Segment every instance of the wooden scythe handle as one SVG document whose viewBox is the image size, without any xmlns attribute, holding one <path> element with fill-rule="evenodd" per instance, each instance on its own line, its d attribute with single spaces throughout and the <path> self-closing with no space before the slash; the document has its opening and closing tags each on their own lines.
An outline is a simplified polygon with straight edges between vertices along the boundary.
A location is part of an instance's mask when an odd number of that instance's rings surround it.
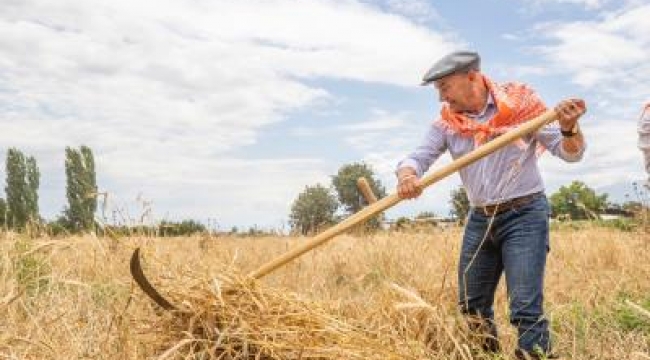
<svg viewBox="0 0 650 360">
<path fill-rule="evenodd" d="M 377 202 L 377 198 L 373 192 L 371 187 L 369 183 L 366 179 L 365 177 L 361 177 L 357 179 L 357 188 L 359 189 L 367 203 L 368 204 L 372 204 L 376 202 Z"/>
<path fill-rule="evenodd" d="M 254 279 L 259 279 L 305 253 L 323 244 L 329 240 L 356 225 L 367 220 L 393 206 L 401 201 L 397 193 L 393 193 L 370 205 L 349 217 L 340 223 L 328 229 L 301 245 L 268 262 L 248 275 Z M 468 165 L 488 155 L 518 139 L 534 132 L 540 128 L 556 120 L 556 113 L 552 110 L 548 110 L 543 114 L 496 138 L 477 148 L 452 162 L 421 178 L 420 183 L 423 189 Z"/>
</svg>

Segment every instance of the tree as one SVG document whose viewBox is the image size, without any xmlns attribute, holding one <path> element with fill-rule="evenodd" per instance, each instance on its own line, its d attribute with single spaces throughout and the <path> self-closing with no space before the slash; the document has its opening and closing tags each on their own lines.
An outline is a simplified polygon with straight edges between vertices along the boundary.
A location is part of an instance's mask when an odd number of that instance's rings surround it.
<svg viewBox="0 0 650 360">
<path fill-rule="evenodd" d="M 563 186 L 555 193 L 551 195 L 550 199 L 552 212 L 556 215 L 567 214 L 574 220 L 581 219 L 594 219 L 599 217 L 599 213 L 607 207 L 607 194 L 598 195 L 594 190 L 590 188 L 580 181 L 574 181 L 568 186 Z"/>
<path fill-rule="evenodd" d="M 14 148 L 10 148 L 7 153 L 6 166 L 6 186 L 5 190 L 7 198 L 8 216 L 7 222 L 11 228 L 22 228 L 26 224 L 27 218 L 27 212 L 25 198 L 26 185 L 25 180 L 26 172 L 24 155 L 18 150 Z"/>
<path fill-rule="evenodd" d="M 423 211 L 416 215 L 414 219 L 414 222 L 419 225 L 428 225 L 437 226 L 437 222 L 435 213 L 430 211 Z"/>
<path fill-rule="evenodd" d="M 36 160 L 32 157 L 27 157 L 20 151 L 14 148 L 10 148 L 7 153 L 6 168 L 6 186 L 5 190 L 7 198 L 6 203 L 6 222 L 11 228 L 20 229 L 24 229 L 26 225 L 29 221 L 37 221 L 40 219 L 38 207 L 38 190 L 40 182 L 40 173 L 37 166 Z"/>
<path fill-rule="evenodd" d="M 164 237 L 167 236 L 185 236 L 192 235 L 198 233 L 206 233 L 207 231 L 206 226 L 197 221 L 189 219 L 178 222 L 163 220 L 158 226 L 160 235 Z"/>
<path fill-rule="evenodd" d="M 436 217 L 436 216 L 435 212 L 429 211 L 424 211 L 419 213 L 418 213 L 415 218 L 416 219 L 435 219 Z"/>
<path fill-rule="evenodd" d="M 451 191 L 451 197 L 450 201 L 451 209 L 450 213 L 452 217 L 464 222 L 466 218 L 469 211 L 470 205 L 468 197 L 465 188 L 461 186 Z"/>
<path fill-rule="evenodd" d="M 27 187 L 26 196 L 26 206 L 28 213 L 30 219 L 35 220 L 39 219 L 38 193 L 38 189 L 40 185 L 40 172 L 37 166 L 36 161 L 33 157 L 28 157 L 26 160 L 26 183 Z"/>
<path fill-rule="evenodd" d="M 641 202 L 637 201 L 627 201 L 620 205 L 620 206 L 622 210 L 627 212 L 634 213 L 638 213 L 642 211 L 644 207 L 644 206 Z"/>
<path fill-rule="evenodd" d="M 364 177 L 368 182 L 373 192 L 378 199 L 386 196 L 386 191 L 384 187 L 376 177 L 372 168 L 363 162 L 344 165 L 339 170 L 337 174 L 332 177 L 332 183 L 337 193 L 339 202 L 344 206 L 346 211 L 349 215 L 357 212 L 367 205 L 367 202 L 357 187 L 357 181 L 360 177 Z M 370 229 L 377 229 L 380 225 L 380 221 L 384 215 L 378 215 L 366 223 L 366 227 Z"/>
<path fill-rule="evenodd" d="M 4 226 L 6 225 L 7 207 L 6 203 L 4 199 L 0 198 L 0 226 Z"/>
<path fill-rule="evenodd" d="M 290 218 L 290 225 L 293 231 L 298 232 L 304 235 L 316 232 L 324 226 L 330 225 L 334 223 L 334 215 L 339 205 L 335 197 L 328 189 L 318 183 L 316 186 L 307 186 L 304 191 L 300 194 L 292 204 Z"/>
<path fill-rule="evenodd" d="M 65 215 L 73 231 L 89 231 L 93 229 L 94 225 L 94 215 L 97 208 L 97 189 L 94 158 L 91 149 L 85 146 L 81 146 L 79 150 L 77 150 L 66 146 L 66 158 L 65 162 L 66 180 L 66 193 L 68 201 L 68 207 L 65 211 Z"/>
</svg>

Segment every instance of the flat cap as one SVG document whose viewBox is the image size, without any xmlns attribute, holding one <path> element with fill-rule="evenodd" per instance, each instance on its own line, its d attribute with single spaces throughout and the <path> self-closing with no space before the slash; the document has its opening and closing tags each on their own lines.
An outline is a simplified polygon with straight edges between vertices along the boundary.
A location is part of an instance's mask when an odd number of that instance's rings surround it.
<svg viewBox="0 0 650 360">
<path fill-rule="evenodd" d="M 462 70 L 480 70 L 480 57 L 477 52 L 465 51 L 457 51 L 446 55 L 436 62 L 428 71 L 424 76 L 421 85 L 427 85 L 439 79 Z"/>
</svg>

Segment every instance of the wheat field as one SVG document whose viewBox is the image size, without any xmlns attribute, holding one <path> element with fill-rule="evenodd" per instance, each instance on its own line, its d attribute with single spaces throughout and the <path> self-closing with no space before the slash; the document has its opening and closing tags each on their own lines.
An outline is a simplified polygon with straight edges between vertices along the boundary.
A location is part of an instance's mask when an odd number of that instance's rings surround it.
<svg viewBox="0 0 650 360">
<path fill-rule="evenodd" d="M 317 359 L 373 358 L 378 359 L 510 359 L 516 344 L 516 330 L 508 323 L 507 302 L 503 282 L 498 290 L 495 309 L 504 351 L 502 356 L 480 353 L 456 307 L 456 268 L 462 229 L 429 227 L 402 232 L 386 232 L 370 235 L 342 235 L 251 285 L 241 278 L 249 272 L 308 238 L 296 237 L 257 237 L 199 236 L 173 239 L 145 237 L 99 238 L 92 236 L 32 239 L 9 232 L 0 236 L 0 358 L 7 359 Z M 585 224 L 553 228 L 547 269 L 545 309 L 551 321 L 554 347 L 563 359 L 650 359 L 650 237 L 643 231 L 625 231 Z M 142 247 L 144 270 L 156 287 L 174 303 L 195 312 L 184 317 L 160 310 L 135 286 L 129 273 L 129 258 L 135 248 Z M 245 289 L 238 292 L 221 291 L 221 285 Z"/>
</svg>

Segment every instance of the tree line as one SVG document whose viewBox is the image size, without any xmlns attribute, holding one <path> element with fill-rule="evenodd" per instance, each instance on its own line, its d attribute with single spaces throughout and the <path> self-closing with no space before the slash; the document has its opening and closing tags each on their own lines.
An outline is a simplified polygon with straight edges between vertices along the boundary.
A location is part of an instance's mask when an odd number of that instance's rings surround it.
<svg viewBox="0 0 650 360">
<path fill-rule="evenodd" d="M 386 191 L 370 166 L 362 162 L 343 165 L 335 175 L 331 176 L 331 184 L 327 185 L 318 184 L 305 187 L 292 204 L 289 216 L 289 224 L 293 233 L 306 235 L 316 233 L 339 222 L 345 218 L 357 212 L 367 204 L 357 187 L 357 178 L 365 177 L 378 198 L 386 196 Z M 588 219 L 595 220 L 608 213 L 613 215 L 632 216 L 647 206 L 643 205 L 641 190 L 635 185 L 636 200 L 628 200 L 621 204 L 610 202 L 606 193 L 600 194 L 580 181 L 574 181 L 570 184 L 562 187 L 549 196 L 552 217 L 559 219 L 584 220 Z M 449 202 L 450 208 L 450 218 L 463 223 L 470 209 L 470 203 L 463 186 L 451 190 Z M 377 230 L 384 219 L 383 215 L 379 215 L 360 227 L 364 230 Z M 415 218 L 434 218 L 435 214 L 431 212 L 423 212 Z M 405 223 L 409 220 L 400 218 L 395 223 Z"/>
<path fill-rule="evenodd" d="M 102 232 L 110 231 L 114 235 L 151 234 L 162 236 L 178 236 L 207 231 L 205 225 L 193 220 L 186 220 L 179 222 L 163 221 L 156 226 L 111 226 L 98 224 L 95 217 L 98 206 L 98 190 L 95 161 L 93 153 L 89 147 L 83 145 L 78 148 L 66 147 L 64 164 L 66 184 L 65 188 L 67 203 L 58 217 L 54 221 L 48 222 L 39 214 L 38 193 L 41 181 L 41 176 L 36 159 L 32 156 L 28 156 L 16 148 L 8 149 L 6 159 L 6 175 L 5 198 L 0 198 L 0 225 L 3 229 L 22 232 L 36 229 L 40 231 L 44 229 L 53 234 L 65 233 Z"/>
<path fill-rule="evenodd" d="M 574 181 L 568 185 L 562 186 L 555 192 L 549 196 L 552 217 L 561 220 L 598 220 L 605 214 L 631 217 L 648 207 L 647 201 L 644 201 L 645 192 L 634 183 L 634 198 L 630 198 L 628 193 L 626 201 L 619 203 L 613 202 L 609 200 L 609 194 L 605 193 L 599 193 L 594 190 L 581 181 Z M 464 189 L 462 187 L 452 190 L 450 203 L 452 216 L 458 219 L 464 219 L 467 215 L 469 210 L 470 204 Z"/>
<path fill-rule="evenodd" d="M 336 174 L 331 176 L 331 184 L 327 185 L 317 184 L 305 187 L 292 204 L 289 216 L 289 222 L 292 232 L 305 235 L 312 234 L 339 222 L 346 217 L 357 212 L 367 205 L 366 199 L 360 194 L 357 188 L 357 180 L 361 177 L 366 178 L 374 194 L 379 198 L 386 196 L 386 190 L 369 165 L 363 162 L 343 165 Z M 379 214 L 364 224 L 360 225 L 356 230 L 374 230 L 379 228 L 383 219 L 383 214 Z"/>
<path fill-rule="evenodd" d="M 8 149 L 6 159 L 6 175 L 5 198 L 0 198 L 0 226 L 8 230 L 23 231 L 31 227 L 46 225 L 55 232 L 79 233 L 98 230 L 98 225 L 95 219 L 98 203 L 98 190 L 94 156 L 90 148 L 82 144 L 79 148 L 65 147 L 66 200 L 67 204 L 57 219 L 49 223 L 39 215 L 38 194 L 41 175 L 35 158 L 13 148 Z M 336 174 L 331 176 L 331 183 L 326 185 L 320 184 L 305 187 L 292 204 L 289 216 L 289 224 L 293 233 L 313 234 L 333 225 L 362 209 L 367 204 L 357 187 L 357 180 L 362 177 L 367 180 L 374 194 L 379 198 L 386 196 L 386 189 L 368 164 L 362 162 L 343 165 Z M 610 212 L 629 215 L 645 208 L 639 188 L 634 186 L 638 201 L 630 200 L 622 204 L 608 202 L 608 194 L 598 194 L 581 181 L 575 181 L 567 186 L 563 186 L 549 197 L 553 217 L 575 219 L 598 219 L 603 212 Z M 208 231 L 203 224 L 190 220 L 179 222 L 164 221 L 158 226 L 135 226 L 140 232 L 166 236 L 176 236 Z M 470 204 L 464 189 L 460 187 L 450 191 L 450 217 L 462 221 L 468 214 Z M 379 214 L 364 224 L 358 225 L 357 230 L 372 231 L 379 229 L 384 218 L 384 214 Z M 112 226 L 111 231 L 118 234 L 134 234 L 134 227 L 125 226 Z M 416 218 L 430 218 L 436 216 L 431 212 L 424 212 Z"/>
<path fill-rule="evenodd" d="M 27 156 L 17 148 L 10 148 L 7 152 L 5 167 L 6 173 L 5 198 L 0 198 L 0 223 L 6 230 L 23 231 L 29 228 L 37 228 L 47 222 L 39 214 L 38 195 L 41 175 L 36 160 L 33 156 Z M 85 146 L 78 148 L 66 147 L 65 152 L 66 193 L 68 204 L 64 209 L 60 218 L 55 222 L 72 232 L 91 230 L 94 224 L 94 214 L 97 207 L 96 194 L 97 190 L 94 158 L 91 149 Z"/>
</svg>

